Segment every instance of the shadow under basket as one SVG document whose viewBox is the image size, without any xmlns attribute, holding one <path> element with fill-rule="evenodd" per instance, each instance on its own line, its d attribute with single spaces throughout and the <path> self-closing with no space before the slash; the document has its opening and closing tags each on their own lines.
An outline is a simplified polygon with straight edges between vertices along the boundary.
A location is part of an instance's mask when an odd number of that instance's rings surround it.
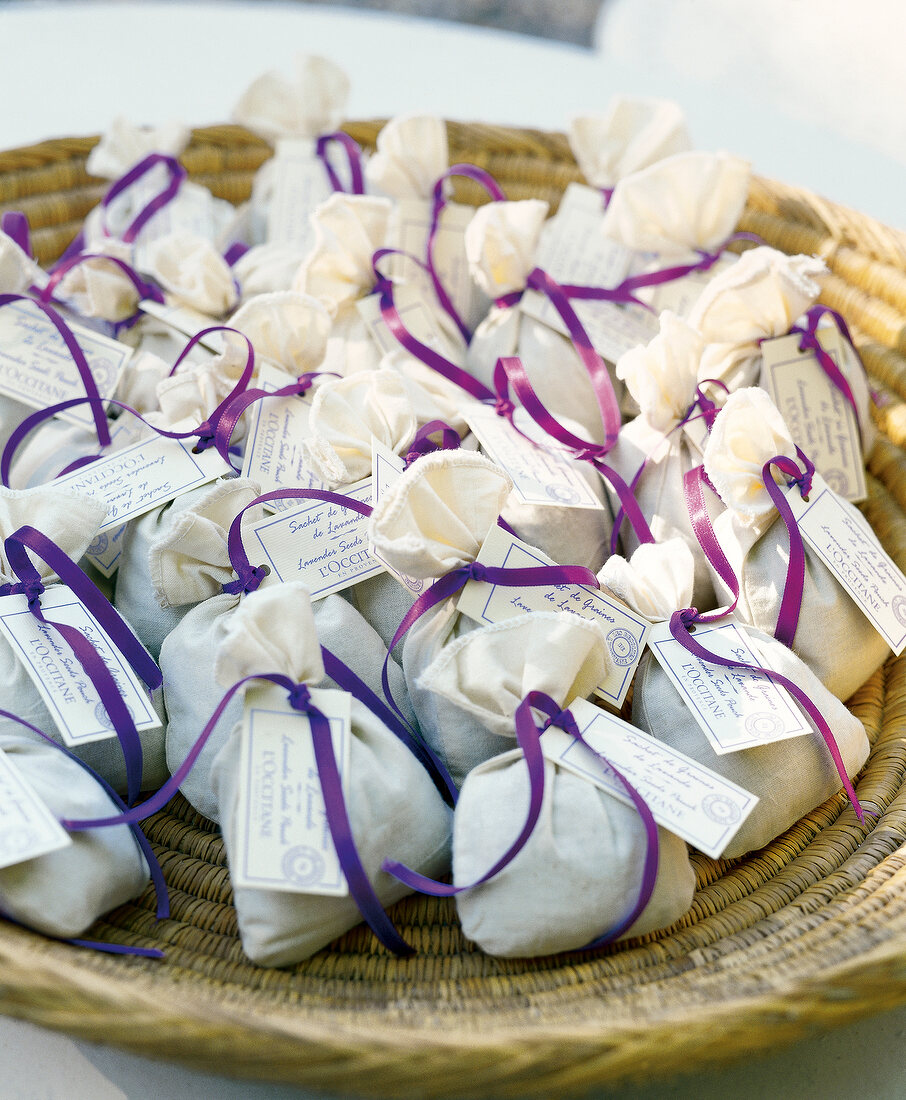
<svg viewBox="0 0 906 1100">
<path fill-rule="evenodd" d="M 732 863 L 694 856 L 698 886 L 692 910 L 672 929 L 594 952 L 527 960 L 490 959 L 462 937 L 452 902 L 411 896 L 390 911 L 417 956 L 400 961 L 382 948 L 363 924 L 293 970 L 272 971 L 253 966 L 242 953 L 220 834 L 179 797 L 146 824 L 171 890 L 172 916 L 157 922 L 151 892 L 100 921 L 89 934 L 92 938 L 165 950 L 164 961 L 105 955 L 70 947 L 0 921 L 0 1011 L 75 1035 L 216 1072 L 374 1096 L 559 1095 L 726 1061 L 906 1002 L 906 657 L 890 660 L 849 702 L 868 730 L 874 749 L 856 785 L 867 819 L 860 825 L 842 792 L 761 851 Z M 906 235 L 808 193 L 756 177 L 739 228 L 786 252 L 819 254 L 831 269 L 821 300 L 845 315 L 881 403 L 873 412 L 882 434 L 869 462 L 867 516 L 901 569 L 906 566 Z M 97 138 L 59 140 L 0 154 L 0 211 L 21 210 L 29 217 L 37 259 L 46 264 L 62 252 L 106 187 L 85 172 L 85 158 Z M 581 178 L 563 135 L 450 123 L 451 161 L 471 161 L 491 171 L 511 198 L 545 197 L 554 208 L 565 185 Z M 265 143 L 237 127 L 199 129 L 182 158 L 192 177 L 234 203 L 249 197 L 254 172 L 272 152 Z M 362 145 L 372 148 L 379 123 L 353 123 L 347 129 Z M 479 190 L 464 180 L 455 193 L 460 202 L 481 202 Z"/>
</svg>

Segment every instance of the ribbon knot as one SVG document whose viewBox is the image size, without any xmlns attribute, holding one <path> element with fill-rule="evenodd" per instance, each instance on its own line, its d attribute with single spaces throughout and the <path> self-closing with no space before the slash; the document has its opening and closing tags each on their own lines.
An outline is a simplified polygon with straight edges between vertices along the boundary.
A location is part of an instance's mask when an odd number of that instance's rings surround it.
<svg viewBox="0 0 906 1100">
<path fill-rule="evenodd" d="M 472 561 L 465 568 L 468 579 L 479 581 L 486 581 L 488 576 L 487 567 L 479 561 Z"/>
<path fill-rule="evenodd" d="M 679 618 L 683 625 L 687 630 L 699 621 L 699 612 L 695 607 L 683 609 L 678 611 Z"/>
<path fill-rule="evenodd" d="M 310 692 L 306 684 L 302 683 L 298 683 L 291 688 L 288 693 L 288 699 L 291 707 L 297 711 L 308 713 L 313 709 Z"/>
<path fill-rule="evenodd" d="M 205 420 L 196 428 L 197 441 L 193 449 L 194 453 L 200 453 L 214 445 L 216 441 L 215 431 L 212 426 L 209 420 Z"/>
<path fill-rule="evenodd" d="M 568 708 L 559 711 L 555 714 L 547 718 L 542 728 L 542 732 L 551 727 L 556 727 L 575 737 L 579 737 L 579 731 L 577 723 L 572 713 Z"/>
<path fill-rule="evenodd" d="M 515 406 L 513 402 L 507 398 L 499 395 L 494 405 L 495 413 L 510 422 L 512 422 L 515 411 Z"/>
<path fill-rule="evenodd" d="M 241 563 L 235 567 L 237 579 L 222 586 L 222 591 L 227 594 L 235 595 L 248 594 L 257 590 L 260 586 L 265 577 L 269 576 L 270 570 L 267 565 L 253 566 Z"/>
<path fill-rule="evenodd" d="M 517 290 L 495 299 L 493 303 L 495 307 L 502 309 L 511 308 L 520 302 L 524 294 L 524 290 Z"/>
<path fill-rule="evenodd" d="M 585 461 L 593 463 L 604 459 L 608 452 L 606 447 L 599 445 L 577 450 L 575 457 L 577 461 Z"/>
<path fill-rule="evenodd" d="M 15 583 L 7 583 L 0 586 L 0 596 L 24 594 L 27 599 L 29 609 L 39 606 L 40 596 L 45 592 L 45 587 L 39 579 L 35 578 Z"/>
</svg>

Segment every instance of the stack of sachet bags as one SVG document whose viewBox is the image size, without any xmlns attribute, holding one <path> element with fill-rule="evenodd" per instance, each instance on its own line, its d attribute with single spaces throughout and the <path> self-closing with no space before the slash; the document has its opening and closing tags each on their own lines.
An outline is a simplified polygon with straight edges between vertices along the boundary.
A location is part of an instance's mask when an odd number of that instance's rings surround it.
<svg viewBox="0 0 906 1100">
<path fill-rule="evenodd" d="M 98 916 L 140 894 L 159 875 L 138 823 L 178 790 L 223 832 L 244 952 L 262 966 L 286 966 L 306 958 L 364 919 L 390 950 L 410 951 L 385 909 L 413 889 L 454 898 L 464 934 L 488 953 L 520 957 L 578 950 L 668 927 L 689 911 L 696 882 L 689 848 L 730 859 L 762 847 L 843 787 L 861 814 L 851 783 L 869 754 L 865 729 L 843 703 L 905 641 L 906 585 L 854 504 L 866 497 L 864 460 L 873 442 L 869 384 L 843 321 L 817 305 L 825 264 L 734 236 L 746 200 L 750 166 L 732 155 L 692 152 L 681 113 L 669 103 L 625 98 L 571 126 L 571 144 L 588 185 L 570 185 L 555 216 L 543 200 L 508 201 L 496 181 L 469 164 L 450 165 L 444 122 L 417 114 L 389 121 L 368 157 L 341 131 L 348 81 L 329 61 L 307 56 L 292 77 L 267 73 L 241 96 L 234 118 L 276 146 L 239 209 L 188 179 L 177 158 L 190 136 L 181 126 L 151 132 L 118 121 L 87 161 L 111 186 L 59 264 L 44 272 L 32 258 L 25 219 L 6 214 L 0 236 L 1 708 L 0 912 L 58 938 L 82 935 Z M 469 175 L 491 200 L 474 210 L 449 199 L 453 178 Z"/>
</svg>

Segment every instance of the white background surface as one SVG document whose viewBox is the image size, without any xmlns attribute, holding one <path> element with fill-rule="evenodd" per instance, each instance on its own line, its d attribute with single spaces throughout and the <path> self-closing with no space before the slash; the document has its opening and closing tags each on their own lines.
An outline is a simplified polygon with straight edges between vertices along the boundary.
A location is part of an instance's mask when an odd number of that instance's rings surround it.
<svg viewBox="0 0 906 1100">
<path fill-rule="evenodd" d="M 604 109 L 614 91 L 671 96 L 685 107 L 697 147 L 729 150 L 750 158 L 757 172 L 816 190 L 899 227 L 906 227 L 906 80 L 900 57 L 906 20 L 903 0 L 630 0 L 605 0 L 596 52 L 494 32 L 365 12 L 267 3 L 169 4 L 0 2 L 0 149 L 57 136 L 98 133 L 119 113 L 148 124 L 177 117 L 195 125 L 224 121 L 243 87 L 266 68 L 287 68 L 298 50 L 326 53 L 348 69 L 353 87 L 348 116 L 363 119 L 418 109 L 462 119 L 561 129 L 571 115 Z M 806 1098 L 896 1100 L 906 1095 L 906 1067 L 901 1067 L 906 1008 L 735 1067 L 651 1085 L 593 1094 L 628 1100 Z M 320 1095 L 279 1086 L 257 1085 L 181 1070 L 0 1018 L 0 1097 L 21 1100 L 166 1100 L 187 1095 L 228 1100 L 287 1100 Z"/>
</svg>

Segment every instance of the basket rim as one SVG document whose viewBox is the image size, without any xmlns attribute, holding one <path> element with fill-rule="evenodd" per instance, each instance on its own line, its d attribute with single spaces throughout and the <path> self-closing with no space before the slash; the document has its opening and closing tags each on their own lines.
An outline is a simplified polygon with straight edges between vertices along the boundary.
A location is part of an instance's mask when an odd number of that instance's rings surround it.
<svg viewBox="0 0 906 1100">
<path fill-rule="evenodd" d="M 795 1040 L 817 1027 L 831 1027 L 906 1002 L 906 930 L 855 955 L 796 974 L 770 988 L 741 991 L 736 1001 L 676 1001 L 656 1014 L 621 1018 L 608 1009 L 607 997 L 589 981 L 568 982 L 545 997 L 527 998 L 523 1017 L 504 1020 L 491 1004 L 479 1013 L 471 1003 L 470 1027 L 455 1028 L 456 1011 L 428 1013 L 423 999 L 401 982 L 401 995 L 392 1015 L 366 1006 L 343 1005 L 338 1009 L 312 1003 L 277 1004 L 267 997 L 266 988 L 240 990 L 123 958 L 89 959 L 80 949 L 51 941 L 23 929 L 0 924 L 0 1012 L 91 1039 L 201 1067 L 238 1036 L 253 1036 L 259 1051 L 235 1071 L 252 1077 L 285 1052 L 286 1043 L 317 1051 L 325 1061 L 312 1076 L 296 1070 L 276 1079 L 325 1087 L 346 1085 L 342 1062 L 353 1047 L 368 1068 L 358 1083 L 383 1092 L 388 1086 L 366 1078 L 395 1055 L 430 1052 L 451 1067 L 465 1054 L 500 1058 L 536 1045 L 571 1051 L 575 1065 L 593 1065 L 602 1081 L 626 1080 L 637 1072 L 664 1074 L 679 1067 L 680 1056 L 693 1052 L 710 1063 L 727 1059 L 711 1049 L 715 1024 L 726 1042 L 728 1006 L 735 1006 L 733 1058 Z M 852 248 L 852 233 L 863 224 L 869 236 L 899 234 L 871 217 L 834 205 L 808 191 L 756 177 L 758 184 L 781 191 L 784 203 L 813 202 L 833 249 Z M 85 157 L 98 137 L 55 139 L 0 153 L 0 173 Z M 553 139 L 561 151 L 566 138 L 561 133 L 453 122 L 463 132 L 475 129 L 520 152 Z M 217 126 L 195 129 L 192 139 L 228 147 L 235 141 L 267 151 L 267 143 L 236 126 Z M 353 136 L 367 141 L 383 122 L 349 123 Z M 842 223 L 826 224 L 827 206 L 843 213 Z M 456 1095 L 455 1089 L 437 1085 L 429 1095 Z M 571 1019 L 557 1019 L 555 1008 L 567 1003 Z M 568 1091 L 588 1088 L 591 1079 L 576 1080 Z M 189 1051 L 179 1046 L 189 1033 L 197 1046 Z M 906 882 L 906 871 L 897 867 L 891 876 Z M 645 1044 L 644 1065 L 636 1066 L 641 1043 Z M 65 978 L 67 1004 L 61 1005 L 61 981 Z M 904 260 L 899 266 L 906 272 L 906 234 L 902 234 Z M 153 1021 L 153 1036 L 144 1032 Z M 402 1088 L 400 1077 L 390 1084 Z"/>
</svg>

